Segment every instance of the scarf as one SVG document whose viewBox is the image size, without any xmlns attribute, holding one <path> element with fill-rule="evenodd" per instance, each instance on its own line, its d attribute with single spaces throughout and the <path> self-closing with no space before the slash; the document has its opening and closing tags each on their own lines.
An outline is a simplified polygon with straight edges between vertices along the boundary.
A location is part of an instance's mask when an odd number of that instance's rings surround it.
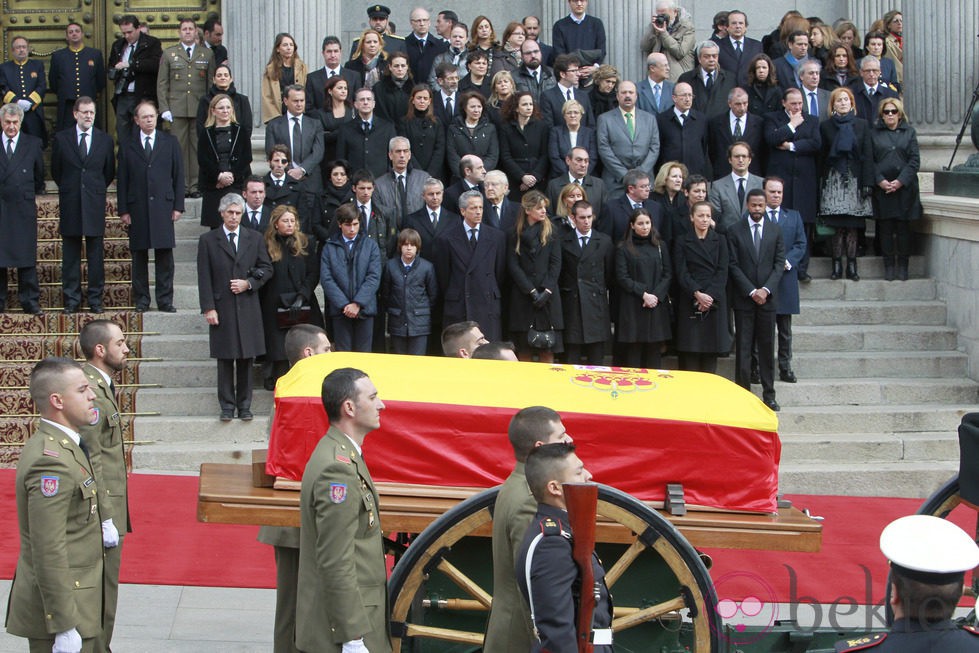
<svg viewBox="0 0 979 653">
<path fill-rule="evenodd" d="M 845 115 L 834 114 L 832 118 L 837 127 L 837 133 L 831 146 L 829 154 L 829 164 L 841 174 L 847 174 L 848 159 L 855 156 L 856 139 L 853 127 L 854 115 L 852 112 Z"/>
</svg>

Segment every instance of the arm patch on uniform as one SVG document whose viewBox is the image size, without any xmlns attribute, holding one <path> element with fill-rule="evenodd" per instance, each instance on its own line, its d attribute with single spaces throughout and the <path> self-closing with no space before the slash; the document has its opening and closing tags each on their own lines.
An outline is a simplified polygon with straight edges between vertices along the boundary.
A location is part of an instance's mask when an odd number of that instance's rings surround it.
<svg viewBox="0 0 979 653">
<path fill-rule="evenodd" d="M 41 496 L 50 497 L 56 496 L 59 490 L 59 476 L 42 476 L 40 482 Z"/>
<path fill-rule="evenodd" d="M 330 501 L 335 504 L 339 504 L 345 501 L 347 494 L 347 485 L 343 483 L 330 483 L 329 489 L 330 491 Z"/>
</svg>

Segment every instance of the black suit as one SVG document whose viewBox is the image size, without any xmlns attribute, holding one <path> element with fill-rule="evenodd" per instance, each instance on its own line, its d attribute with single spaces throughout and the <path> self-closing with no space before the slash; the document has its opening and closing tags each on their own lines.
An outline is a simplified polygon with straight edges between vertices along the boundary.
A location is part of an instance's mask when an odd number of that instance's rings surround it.
<svg viewBox="0 0 979 653">
<path fill-rule="evenodd" d="M 34 195 L 44 193 L 44 169 L 41 139 L 20 131 L 12 159 L 8 159 L 6 152 L 0 151 L 0 251 L 0 306 L 6 305 L 7 268 L 18 268 L 18 294 L 21 305 L 25 311 L 39 312 L 39 288 L 36 270 L 37 252 L 37 212 Z M 0 143 L 7 138 L 4 134 Z"/>
<path fill-rule="evenodd" d="M 558 83 L 541 93 L 540 108 L 542 117 L 552 125 L 565 125 L 562 110 L 564 105 L 568 100 L 565 94 L 565 90 Z M 579 88 L 573 88 L 572 93 L 573 99 L 577 100 L 584 108 L 581 124 L 588 127 L 594 128 L 596 124 L 596 118 L 592 110 L 591 100 L 587 92 Z"/>
<path fill-rule="evenodd" d="M 445 325 L 468 320 L 476 321 L 489 342 L 502 339 L 502 286 L 506 272 L 506 238 L 502 232 L 485 224 L 480 225 L 475 249 L 471 248 L 465 222 L 459 221 L 437 238 L 434 262 L 443 304 L 443 320 Z"/>
<path fill-rule="evenodd" d="M 443 207 L 454 213 L 459 214 L 459 209 L 458 200 L 462 193 L 472 189 L 466 180 L 459 180 L 445 188 L 443 198 Z M 480 191 L 481 195 L 484 191 L 481 183 L 474 189 Z"/>
<path fill-rule="evenodd" d="M 490 203 L 489 199 L 484 199 L 483 210 L 483 222 L 506 233 L 515 229 L 517 216 L 519 212 L 520 206 L 518 202 L 513 201 L 508 198 L 504 198 L 498 209 Z"/>
<path fill-rule="evenodd" d="M 283 204 L 296 207 L 299 201 L 299 188 L 300 182 L 286 175 L 282 182 L 281 186 L 277 185 L 271 176 L 271 173 L 266 173 L 263 178 L 266 190 L 266 194 L 264 204 L 272 208 Z"/>
<path fill-rule="evenodd" d="M 325 151 L 322 123 L 318 119 L 304 114 L 300 120 L 301 147 L 299 152 L 292 151 L 292 163 L 305 171 L 305 175 L 299 180 L 296 186 L 299 194 L 297 207 L 302 231 L 308 234 L 312 233 L 312 225 L 319 220 L 320 206 L 319 197 L 322 190 L 322 177 L 320 168 Z M 292 149 L 291 138 L 294 125 L 291 114 L 287 113 L 271 120 L 266 126 L 265 141 L 266 157 L 270 154 L 272 147 L 277 144 L 284 144 Z"/>
<path fill-rule="evenodd" d="M 705 86 L 701 68 L 697 66 L 692 70 L 685 72 L 679 77 L 678 82 L 684 82 L 690 84 L 694 92 L 693 108 L 705 114 L 709 119 L 729 110 L 727 103 L 729 92 L 736 86 L 735 75 L 720 68 L 714 71 L 712 85 L 709 93 Z"/>
<path fill-rule="evenodd" d="M 753 241 L 753 231 L 746 216 L 737 222 L 727 233 L 730 257 L 730 280 L 732 303 L 735 313 L 735 326 L 737 339 L 735 381 L 743 387 L 750 390 L 751 354 L 753 347 L 757 346 L 760 374 L 763 390 L 763 398 L 767 401 L 775 401 L 774 376 L 774 348 L 776 313 L 775 294 L 784 271 L 785 250 L 781 231 L 777 225 L 763 218 L 761 242 L 757 253 Z M 750 296 L 753 290 L 765 288 L 771 291 L 765 303 L 758 305 Z"/>
<path fill-rule="evenodd" d="M 435 255 L 437 238 L 447 231 L 455 224 L 461 221 L 461 217 L 457 214 L 447 210 L 444 205 L 439 208 L 437 225 L 433 226 L 431 216 L 431 210 L 426 206 L 408 215 L 403 228 L 411 228 L 417 231 L 421 237 L 422 243 L 418 256 L 433 262 Z"/>
<path fill-rule="evenodd" d="M 878 83 L 874 96 L 868 96 L 865 85 L 863 83 L 862 79 L 856 79 L 848 85 L 855 96 L 857 116 L 865 120 L 872 126 L 877 120 L 879 104 L 884 98 L 898 98 L 899 94 L 882 83 Z"/>
<path fill-rule="evenodd" d="M 114 83 L 112 102 L 116 111 L 117 144 L 121 145 L 122 141 L 135 132 L 133 120 L 136 105 L 145 98 L 157 103 L 157 79 L 162 52 L 160 39 L 141 33 L 129 58 L 129 67 L 118 70 L 114 68 L 117 63 L 124 60 L 126 51 L 129 45 L 125 38 L 118 39 L 112 45 L 107 66 L 108 76 Z M 129 90 L 130 83 L 134 89 Z"/>
<path fill-rule="evenodd" d="M 405 37 L 404 42 L 408 57 L 412 78 L 423 84 L 429 78 L 436 56 L 448 50 L 448 44 L 436 36 L 428 34 L 424 44 L 424 48 L 421 47 L 421 42 L 412 31 Z"/>
<path fill-rule="evenodd" d="M 254 211 L 257 213 L 258 225 L 252 223 L 252 215 L 253 209 L 246 204 L 244 208 L 244 212 L 242 216 L 241 223 L 243 227 L 255 230 L 264 235 L 265 232 L 270 222 L 270 218 L 273 207 L 268 204 L 264 204 L 258 209 Z"/>
<path fill-rule="evenodd" d="M 748 85 L 747 72 L 748 64 L 755 55 L 763 53 L 762 45 L 760 41 L 746 37 L 741 37 L 742 45 L 740 58 L 737 54 L 730 38 L 723 38 L 716 41 L 719 47 L 719 67 L 735 76 L 736 85 L 744 88 Z"/>
<path fill-rule="evenodd" d="M 731 129 L 730 118 L 730 112 L 725 112 L 708 121 L 708 147 L 709 159 L 712 164 L 712 172 L 713 178 L 719 178 L 731 173 L 731 167 L 727 156 L 728 147 L 736 140 Z M 748 170 L 753 174 L 763 177 L 765 168 L 764 164 L 766 152 L 762 118 L 747 112 L 741 119 L 742 135 L 739 140 L 747 143 L 751 148 L 753 158 Z"/>
<path fill-rule="evenodd" d="M 586 246 L 581 248 L 578 231 L 572 229 L 563 235 L 561 241 L 562 262 L 559 278 L 559 286 L 565 329 L 563 335 L 569 363 L 576 364 L 584 353 L 587 364 L 601 364 L 605 344 L 610 338 L 611 321 L 607 287 L 614 282 L 614 246 L 609 236 L 593 228 Z"/>
<path fill-rule="evenodd" d="M 90 306 L 101 306 L 104 283 L 104 256 L 103 245 L 106 211 L 106 189 L 115 177 L 114 145 L 111 137 L 104 132 L 93 128 L 86 140 L 87 153 L 83 158 L 78 145 L 77 129 L 74 125 L 57 133 L 53 140 L 51 159 L 52 175 L 59 188 L 59 228 L 62 238 L 62 282 L 65 308 L 76 308 L 81 302 L 81 256 L 82 238 L 85 237 L 88 266 L 88 300 Z"/>
<path fill-rule="evenodd" d="M 366 134 L 363 128 L 363 122 L 358 115 L 352 120 L 343 124 L 338 130 L 336 149 L 337 157 L 349 161 L 352 170 L 368 169 L 376 179 L 388 171 L 388 159 L 387 154 L 390 139 L 396 136 L 395 126 L 374 113 L 370 129 Z"/>
<path fill-rule="evenodd" d="M 634 210 L 632 200 L 626 195 L 622 195 L 608 201 L 605 205 L 601 218 L 595 223 L 595 227 L 612 238 L 613 243 L 619 243 L 630 231 L 629 219 Z M 662 241 L 668 245 L 672 239 L 672 223 L 664 213 L 661 203 L 649 197 L 641 206 L 650 213 L 653 225 L 659 234 Z"/>
<path fill-rule="evenodd" d="M 588 174 L 582 179 L 581 183 L 589 202 L 592 206 L 595 222 L 600 221 L 603 214 L 607 194 L 605 185 L 602 179 Z M 548 184 L 546 191 L 550 204 L 550 213 L 556 214 L 560 193 L 564 186 L 571 182 L 569 174 L 565 173 L 564 175 L 552 179 Z"/>
<path fill-rule="evenodd" d="M 660 141 L 660 148 L 657 169 L 668 161 L 679 161 L 686 165 L 690 174 L 699 174 L 709 179 L 712 178 L 708 153 L 708 120 L 702 112 L 692 109 L 688 112 L 682 126 L 673 108 L 656 115 Z"/>
<path fill-rule="evenodd" d="M 326 107 L 325 94 L 325 85 L 329 78 L 325 67 L 308 74 L 305 82 L 306 100 L 305 112 L 309 113 L 313 110 L 322 110 Z M 351 69 L 341 66 L 336 72 L 347 81 L 348 91 L 348 97 L 353 98 L 354 94 L 362 85 L 361 76 Z"/>
</svg>

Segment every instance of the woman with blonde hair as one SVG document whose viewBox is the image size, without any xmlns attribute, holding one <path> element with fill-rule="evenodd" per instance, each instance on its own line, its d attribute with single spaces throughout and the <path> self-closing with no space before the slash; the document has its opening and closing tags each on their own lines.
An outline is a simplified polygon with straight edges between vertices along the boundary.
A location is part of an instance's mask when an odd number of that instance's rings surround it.
<svg viewBox="0 0 979 653">
<path fill-rule="evenodd" d="M 283 102 L 285 88 L 293 84 L 306 85 L 307 67 L 298 54 L 298 48 L 294 38 L 290 34 L 283 32 L 276 35 L 273 50 L 264 71 L 261 84 L 261 98 L 262 120 L 266 124 L 274 118 L 281 115 L 286 111 Z"/>
<path fill-rule="evenodd" d="M 491 68 L 493 62 L 494 52 L 500 45 L 491 21 L 484 15 L 479 15 L 473 20 L 470 31 L 470 39 L 466 47 L 470 52 L 479 50 L 485 53 L 488 59 L 488 64 Z"/>
<path fill-rule="evenodd" d="M 384 37 L 372 28 L 367 28 L 361 34 L 358 45 L 351 58 L 343 67 L 354 71 L 360 75 L 362 86 L 372 89 L 379 80 L 387 68 L 388 54 L 385 49 Z"/>
<path fill-rule="evenodd" d="M 199 170 L 198 185 L 202 192 L 201 225 L 213 229 L 221 226 L 223 221 L 218 209 L 221 198 L 228 193 L 241 193 L 245 180 L 251 173 L 250 164 L 252 160 L 251 142 L 247 131 L 237 121 L 232 98 L 225 94 L 217 94 L 210 100 L 205 126 L 201 135 L 197 155 Z"/>
</svg>

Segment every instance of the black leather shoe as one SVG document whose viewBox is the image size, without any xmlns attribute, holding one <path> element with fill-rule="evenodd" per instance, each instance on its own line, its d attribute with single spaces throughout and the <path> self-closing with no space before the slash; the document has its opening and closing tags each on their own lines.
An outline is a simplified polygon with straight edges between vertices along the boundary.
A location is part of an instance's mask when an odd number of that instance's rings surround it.
<svg viewBox="0 0 979 653">
<path fill-rule="evenodd" d="M 39 305 L 34 304 L 30 305 L 24 307 L 24 312 L 34 315 L 43 315 L 43 311 Z"/>
<path fill-rule="evenodd" d="M 166 305 L 158 307 L 160 312 L 172 313 L 176 313 L 177 311 L 176 307 L 172 305 Z"/>
<path fill-rule="evenodd" d="M 797 377 L 791 369 L 787 370 L 781 370 L 779 376 L 781 381 L 788 383 L 797 383 Z"/>
<path fill-rule="evenodd" d="M 756 369 L 751 371 L 750 379 L 750 383 L 755 384 L 760 384 L 761 382 L 760 375 L 759 371 Z"/>
<path fill-rule="evenodd" d="M 808 283 L 812 281 L 812 276 L 807 273 L 799 277 L 799 281 L 803 283 Z"/>
<path fill-rule="evenodd" d="M 254 416 L 250 410 L 239 410 L 239 419 L 246 421 L 251 421 Z"/>
<path fill-rule="evenodd" d="M 78 306 L 76 305 L 66 305 L 63 309 L 63 313 L 66 314 L 70 314 L 77 313 L 78 311 Z"/>
<path fill-rule="evenodd" d="M 220 422 L 230 422 L 233 418 L 233 410 L 222 410 L 220 414 Z"/>
<path fill-rule="evenodd" d="M 780 411 L 780 406 L 775 399 L 770 399 L 768 400 L 764 400 L 765 405 L 773 411 L 776 412 Z"/>
<path fill-rule="evenodd" d="M 137 305 L 136 307 L 135 305 L 134 311 L 138 313 L 144 313 L 148 311 L 149 307 L 141 305 Z"/>
<path fill-rule="evenodd" d="M 89 308 L 90 313 L 97 314 L 101 314 L 105 312 L 102 303 L 98 303 L 96 304 L 91 304 Z"/>
<path fill-rule="evenodd" d="M 272 378 L 265 378 L 263 381 L 263 386 L 265 390 L 270 391 L 274 391 L 276 382 L 276 380 Z"/>
</svg>

